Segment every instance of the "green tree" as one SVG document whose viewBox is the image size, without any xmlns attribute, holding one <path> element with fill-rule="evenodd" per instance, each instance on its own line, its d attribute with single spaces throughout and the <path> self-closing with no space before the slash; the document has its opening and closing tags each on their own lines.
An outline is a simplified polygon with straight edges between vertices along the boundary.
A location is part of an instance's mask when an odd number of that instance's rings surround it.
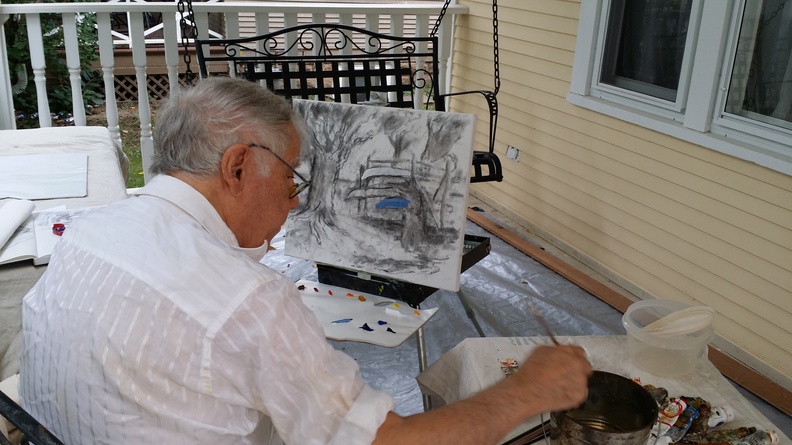
<svg viewBox="0 0 792 445">
<path fill-rule="evenodd" d="M 46 78 L 50 110 L 54 113 L 69 113 L 72 109 L 72 101 L 68 69 L 66 64 L 62 20 L 62 14 L 41 14 L 46 71 Z M 4 25 L 7 45 L 9 66 L 13 84 L 20 86 L 14 90 L 14 106 L 17 113 L 28 116 L 37 110 L 36 88 L 33 81 L 33 73 L 29 62 L 30 58 L 27 25 L 24 15 L 13 15 Z M 81 71 L 84 105 L 97 105 L 103 102 L 101 74 L 91 67 L 98 58 L 98 43 L 96 27 L 96 19 L 94 14 L 79 14 L 77 18 L 77 32 Z M 37 126 L 37 119 L 25 119 L 17 124 L 22 127 Z M 3 0 L 7 3 L 23 4 L 28 3 L 40 3 L 40 0 Z M 25 75 L 29 81 L 24 84 Z M 20 70 L 24 70 L 25 74 L 21 75 Z"/>
</svg>

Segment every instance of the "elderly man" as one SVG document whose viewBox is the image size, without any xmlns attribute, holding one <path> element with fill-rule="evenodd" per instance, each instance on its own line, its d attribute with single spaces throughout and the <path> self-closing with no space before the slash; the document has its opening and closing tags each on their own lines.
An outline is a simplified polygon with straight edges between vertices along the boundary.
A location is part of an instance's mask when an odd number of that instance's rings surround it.
<svg viewBox="0 0 792 445">
<path fill-rule="evenodd" d="M 569 346 L 539 348 L 515 375 L 465 401 L 405 418 L 393 413 L 393 397 L 364 383 L 354 360 L 330 346 L 313 314 L 304 306 L 292 281 L 259 263 L 307 183 L 295 183 L 303 125 L 286 101 L 254 83 L 226 78 L 208 79 L 172 98 L 159 114 L 156 131 L 157 146 L 152 170 L 159 174 L 133 197 L 90 213 L 68 228 L 50 261 L 47 272 L 24 299 L 24 341 L 20 389 L 23 406 L 67 444 L 350 444 L 495 443 L 522 421 L 541 412 L 571 408 L 584 401 L 590 367 L 581 348 Z"/>
</svg>

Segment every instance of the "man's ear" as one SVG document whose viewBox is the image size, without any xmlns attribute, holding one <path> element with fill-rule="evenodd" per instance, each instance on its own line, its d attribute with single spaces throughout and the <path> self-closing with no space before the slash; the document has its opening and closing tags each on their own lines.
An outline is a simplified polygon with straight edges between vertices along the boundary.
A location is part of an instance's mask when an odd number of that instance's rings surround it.
<svg viewBox="0 0 792 445">
<path fill-rule="evenodd" d="M 241 193 L 244 177 L 251 172 L 255 162 L 253 158 L 252 152 L 249 147 L 243 144 L 235 144 L 227 149 L 224 153 L 221 159 L 220 168 L 221 177 L 225 187 L 234 194 Z"/>
</svg>

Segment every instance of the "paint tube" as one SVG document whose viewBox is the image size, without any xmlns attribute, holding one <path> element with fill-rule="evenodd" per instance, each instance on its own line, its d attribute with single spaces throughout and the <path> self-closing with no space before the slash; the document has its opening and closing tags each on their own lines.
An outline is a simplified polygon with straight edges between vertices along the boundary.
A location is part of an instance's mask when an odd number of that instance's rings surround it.
<svg viewBox="0 0 792 445">
<path fill-rule="evenodd" d="M 660 387 L 656 387 L 650 384 L 648 384 L 643 386 L 661 407 L 666 405 L 668 402 L 668 391 L 664 388 Z M 637 382 L 640 383 L 640 381 Z"/>
<path fill-rule="evenodd" d="M 710 428 L 715 427 L 734 420 L 735 415 L 732 407 L 728 405 L 712 407 L 710 416 L 707 423 Z"/>
<path fill-rule="evenodd" d="M 675 423 L 681 414 L 683 413 L 687 406 L 683 399 L 671 398 L 665 406 L 661 407 L 658 413 L 657 428 L 652 431 L 646 442 L 648 444 L 656 444 L 660 445 L 665 439 L 660 440 L 670 429 Z"/>
<path fill-rule="evenodd" d="M 757 431 L 755 427 L 738 427 L 740 428 L 715 430 L 702 434 L 688 434 L 682 437 L 682 443 L 697 444 L 704 444 L 727 443 L 741 439 L 754 433 Z"/>
<path fill-rule="evenodd" d="M 709 428 L 708 421 L 711 414 L 711 408 L 709 403 L 700 397 L 688 397 L 682 396 L 681 398 L 690 406 L 694 408 L 698 411 L 698 416 L 694 419 L 685 433 L 686 434 L 699 434 L 706 433 Z"/>
<path fill-rule="evenodd" d="M 683 437 L 690 427 L 692 423 L 699 415 L 698 410 L 689 404 L 679 416 L 674 424 L 665 434 L 658 438 L 657 445 L 665 445 L 677 442 Z"/>
<path fill-rule="evenodd" d="M 741 438 L 736 439 L 726 442 L 720 442 L 712 443 L 710 442 L 697 444 L 700 445 L 777 445 L 779 442 L 779 438 L 776 432 L 772 430 L 762 431 L 764 430 L 759 430 Z"/>
<path fill-rule="evenodd" d="M 779 438 L 776 432 L 772 430 L 765 431 L 763 430 L 759 430 L 751 434 L 735 441 L 730 442 L 731 445 L 774 445 L 779 443 Z"/>
</svg>

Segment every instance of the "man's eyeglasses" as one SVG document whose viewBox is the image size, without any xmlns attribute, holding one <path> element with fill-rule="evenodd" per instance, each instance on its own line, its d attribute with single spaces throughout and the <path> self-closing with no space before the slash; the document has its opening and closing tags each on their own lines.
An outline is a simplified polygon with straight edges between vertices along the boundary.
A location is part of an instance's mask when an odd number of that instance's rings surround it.
<svg viewBox="0 0 792 445">
<path fill-rule="evenodd" d="M 255 144 L 249 144 L 248 147 L 255 147 L 263 149 L 269 152 L 274 156 L 282 163 L 298 178 L 303 182 L 295 184 L 290 188 L 289 193 L 289 200 L 295 197 L 304 190 L 310 186 L 311 181 L 304 177 L 299 173 L 288 163 L 275 153 L 268 147 Z"/>
</svg>

